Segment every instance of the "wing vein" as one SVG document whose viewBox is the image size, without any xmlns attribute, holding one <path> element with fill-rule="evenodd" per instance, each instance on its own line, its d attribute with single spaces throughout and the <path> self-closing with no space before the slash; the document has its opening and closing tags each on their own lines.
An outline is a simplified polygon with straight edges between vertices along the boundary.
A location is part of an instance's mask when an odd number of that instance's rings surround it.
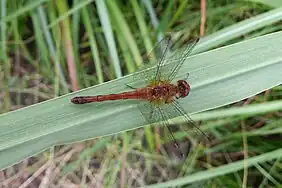
<svg viewBox="0 0 282 188">
<path fill-rule="evenodd" d="M 201 129 L 190 117 L 184 109 L 177 101 L 173 101 L 173 103 L 172 103 L 177 111 L 184 117 L 188 124 L 192 126 L 196 131 L 202 135 L 204 135 L 210 142 L 211 140 L 207 134 L 203 131 Z"/>
<path fill-rule="evenodd" d="M 175 67 L 172 69 L 171 73 L 168 77 L 168 80 L 171 81 L 172 81 L 177 74 L 180 68 L 183 64 L 185 60 L 191 53 L 194 48 L 198 42 L 199 40 L 199 38 L 198 38 L 195 40 L 190 44 L 186 46 L 184 51 L 181 55 L 179 62 L 180 63 L 177 63 Z"/>
</svg>

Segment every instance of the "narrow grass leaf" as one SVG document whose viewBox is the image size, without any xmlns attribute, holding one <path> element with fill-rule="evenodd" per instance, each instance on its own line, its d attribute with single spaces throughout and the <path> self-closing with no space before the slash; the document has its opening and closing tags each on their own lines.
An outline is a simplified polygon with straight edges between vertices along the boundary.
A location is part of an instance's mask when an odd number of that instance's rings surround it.
<svg viewBox="0 0 282 188">
<path fill-rule="evenodd" d="M 194 53 L 202 52 L 208 50 L 217 46 L 223 44 L 228 41 L 258 29 L 274 23 L 280 21 L 282 18 L 282 8 L 278 8 L 276 9 L 275 9 L 251 18 L 240 22 L 229 27 L 227 27 L 215 33 L 203 38 L 199 44 L 195 47 Z"/>
<path fill-rule="evenodd" d="M 98 13 L 106 39 L 111 57 L 114 68 L 115 73 L 118 78 L 122 76 L 121 68 L 119 59 L 117 53 L 116 45 L 113 34 L 111 25 L 109 20 L 108 11 L 105 5 L 105 1 L 103 0 L 101 1 L 96 1 L 96 2 Z"/>
<path fill-rule="evenodd" d="M 41 22 L 41 27 L 43 31 L 44 35 L 44 36 L 46 39 L 51 55 L 54 59 L 53 58 L 54 63 L 59 75 L 60 79 L 60 83 L 61 83 L 63 87 L 65 92 L 69 91 L 68 90 L 68 85 L 66 81 L 65 77 L 60 64 L 59 61 L 58 55 L 56 52 L 54 42 L 52 38 L 49 30 L 47 26 L 47 20 L 45 12 L 42 6 L 39 6 L 37 10 L 38 17 L 40 18 Z"/>
<path fill-rule="evenodd" d="M 115 25 L 120 29 L 122 35 L 126 38 L 126 41 L 131 51 L 136 64 L 138 67 L 142 65 L 142 61 L 140 53 L 135 40 L 134 39 L 132 32 L 130 30 L 129 26 L 124 17 L 121 11 L 115 1 L 107 1 L 107 4 L 110 11 L 108 11 L 112 14 L 111 17 L 114 20 L 112 21 L 119 24 Z"/>
<path fill-rule="evenodd" d="M 104 78 L 103 75 L 101 62 L 100 58 L 97 44 L 94 31 L 93 30 L 91 22 L 89 18 L 90 16 L 88 12 L 88 11 L 87 7 L 86 7 L 82 9 L 82 18 L 84 22 L 84 24 L 86 28 L 86 32 L 88 36 L 90 42 L 90 46 L 91 48 L 94 65 L 95 65 L 96 73 L 98 80 L 99 83 L 103 83 L 104 82 Z"/>
</svg>

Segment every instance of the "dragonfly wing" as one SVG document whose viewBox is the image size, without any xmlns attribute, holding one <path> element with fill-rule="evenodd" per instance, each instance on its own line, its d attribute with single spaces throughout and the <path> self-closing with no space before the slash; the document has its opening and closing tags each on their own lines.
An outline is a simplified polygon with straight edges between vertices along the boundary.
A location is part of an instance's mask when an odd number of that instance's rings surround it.
<svg viewBox="0 0 282 188">
<path fill-rule="evenodd" d="M 138 106 L 139 109 L 146 120 L 151 124 L 157 123 L 158 122 L 164 126 L 169 132 L 169 140 L 172 141 L 173 141 L 174 146 L 179 149 L 180 148 L 173 135 L 173 131 L 171 127 L 170 128 L 169 118 L 168 114 L 162 109 L 163 105 L 161 106 L 154 106 L 150 103 L 145 103 L 147 104 L 141 103 Z"/>
<path fill-rule="evenodd" d="M 157 61 L 163 58 L 163 57 L 165 58 L 170 54 L 169 51 L 171 47 L 172 43 L 171 42 L 171 36 L 167 36 L 163 38 L 163 39 L 156 43 L 156 45 L 152 48 L 150 52 L 144 56 L 143 57 L 144 64 L 155 63 L 152 65 L 155 65 L 156 61 Z"/>
<path fill-rule="evenodd" d="M 167 128 L 167 129 L 169 132 L 169 140 L 172 141 L 173 141 L 174 146 L 179 149 L 180 147 L 178 143 L 177 143 L 173 133 L 173 130 L 171 126 L 170 126 L 171 124 L 169 122 L 169 113 L 168 115 L 164 109 L 163 110 L 164 105 L 160 106 L 158 106 L 159 113 L 162 120 L 162 122 L 165 128 Z"/>
<path fill-rule="evenodd" d="M 162 69 L 166 62 L 166 59 L 169 57 L 171 44 L 171 37 L 166 37 L 168 38 L 164 38 L 159 44 L 156 49 L 156 52 L 155 52 L 158 59 L 157 62 L 157 66 L 155 74 L 153 79 L 156 80 L 161 80 L 163 79 L 163 75 L 161 74 L 165 73 L 162 71 Z"/>
<path fill-rule="evenodd" d="M 147 70 L 142 70 L 138 72 L 134 73 L 132 82 L 128 84 L 130 85 L 134 87 L 134 88 L 138 88 L 143 87 L 149 84 L 147 83 L 150 83 L 151 79 L 151 75 L 154 74 L 154 70 L 152 69 L 145 69 Z"/>
<path fill-rule="evenodd" d="M 167 59 L 165 64 L 162 64 L 161 72 L 165 72 L 166 73 L 161 76 L 163 76 L 162 79 L 165 80 L 172 81 L 175 77 L 182 66 L 187 57 L 189 56 L 198 42 L 199 41 L 199 37 L 191 42 L 185 45 L 185 46 L 182 50 L 178 50 L 173 53 L 170 53 L 170 54 Z"/>
<path fill-rule="evenodd" d="M 142 87 L 152 82 L 167 81 L 172 81 L 177 74 L 180 68 L 184 62 L 187 57 L 188 57 L 199 40 L 199 39 L 194 40 L 190 43 L 185 46 L 183 50 L 179 50 L 173 53 L 169 52 L 172 44 L 170 37 L 166 37 L 161 40 L 145 58 L 144 63 L 145 65 L 151 64 L 148 62 L 157 62 L 157 67 L 144 70 L 134 74 L 133 79 L 133 83 L 130 83 L 130 85 L 136 88 L 138 87 Z"/>
<path fill-rule="evenodd" d="M 178 117 L 182 117 L 184 121 L 188 124 L 190 128 L 195 129 L 198 134 L 203 136 L 210 141 L 211 140 L 205 132 L 201 130 L 201 129 L 190 117 L 181 105 L 175 100 L 173 102 L 168 104 L 164 105 L 164 109 L 163 110 L 168 114 L 169 118 L 170 119 Z"/>
<path fill-rule="evenodd" d="M 197 40 L 194 40 L 190 43 L 185 46 L 183 50 L 176 51 L 174 54 L 175 55 L 170 56 L 169 61 L 177 60 L 175 61 L 179 63 L 176 63 L 175 65 L 173 69 L 172 68 L 169 74 L 168 79 L 170 81 L 172 81 L 174 79 L 178 72 L 180 68 L 183 64 L 186 59 L 191 53 L 198 42 L 199 40 L 199 38 L 195 39 Z"/>
<path fill-rule="evenodd" d="M 138 104 L 138 107 L 143 116 L 148 122 L 148 123 L 153 124 L 158 122 L 162 119 L 160 119 L 160 115 L 158 109 L 153 106 L 150 102 L 144 102 L 146 103 L 142 103 Z"/>
<path fill-rule="evenodd" d="M 165 37 L 155 45 L 153 49 L 145 56 L 143 58 L 143 63 L 144 67 L 140 68 L 138 73 L 134 74 L 133 79 L 133 84 L 140 87 L 146 85 L 152 81 L 152 80 L 156 80 L 156 78 L 161 76 L 160 73 L 161 73 L 160 68 L 165 62 L 165 58 L 166 60 L 169 55 L 169 51 L 171 44 L 171 38 L 172 37 L 169 36 Z M 152 69 L 153 66 L 156 65 L 156 61 L 157 63 L 157 68 Z"/>
<path fill-rule="evenodd" d="M 151 53 L 155 54 L 156 57 L 161 63 L 162 59 L 166 59 L 169 55 L 170 53 L 170 49 L 172 44 L 171 40 L 171 36 L 167 36 L 165 37 L 160 41 L 159 42 L 155 47 L 150 53 L 151 55 Z"/>
</svg>

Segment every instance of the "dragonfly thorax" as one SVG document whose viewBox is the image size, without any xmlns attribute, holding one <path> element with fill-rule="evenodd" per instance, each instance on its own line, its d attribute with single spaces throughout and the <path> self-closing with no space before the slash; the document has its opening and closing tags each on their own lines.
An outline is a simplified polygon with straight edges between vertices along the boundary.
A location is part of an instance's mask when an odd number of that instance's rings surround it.
<svg viewBox="0 0 282 188">
<path fill-rule="evenodd" d="M 150 99 L 153 101 L 159 101 L 160 103 L 165 102 L 163 103 L 169 102 L 172 97 L 176 96 L 177 92 L 177 86 L 174 85 L 169 83 L 164 83 L 156 85 L 155 85 L 150 88 Z"/>
</svg>

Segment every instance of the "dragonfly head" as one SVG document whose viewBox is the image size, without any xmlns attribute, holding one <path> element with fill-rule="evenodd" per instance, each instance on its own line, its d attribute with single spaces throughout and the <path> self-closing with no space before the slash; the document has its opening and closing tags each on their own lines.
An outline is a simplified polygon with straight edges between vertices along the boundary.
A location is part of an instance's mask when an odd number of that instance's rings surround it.
<svg viewBox="0 0 282 188">
<path fill-rule="evenodd" d="M 190 85 L 184 80 L 178 80 L 177 82 L 178 94 L 180 98 L 186 97 L 189 93 L 190 91 Z"/>
</svg>

